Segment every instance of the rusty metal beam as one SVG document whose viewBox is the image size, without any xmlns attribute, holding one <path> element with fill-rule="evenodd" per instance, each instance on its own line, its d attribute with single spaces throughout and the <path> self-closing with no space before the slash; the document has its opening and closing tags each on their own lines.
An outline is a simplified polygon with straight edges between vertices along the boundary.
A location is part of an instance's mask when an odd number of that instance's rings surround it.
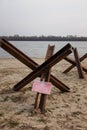
<svg viewBox="0 0 87 130">
<path fill-rule="evenodd" d="M 55 85 L 57 89 L 58 88 L 63 92 L 69 92 L 70 88 L 68 87 L 62 82 L 58 79 L 52 75 L 51 76 L 50 80 L 54 85 L 54 87 Z"/>
<path fill-rule="evenodd" d="M 36 68 L 38 64 L 36 63 L 30 58 L 21 51 L 14 46 L 9 42 L 4 39 L 0 39 L 1 48 L 2 48 L 16 58 L 20 61 L 27 66 L 32 69 L 35 69 Z"/>
<path fill-rule="evenodd" d="M 46 102 L 48 95 L 46 94 L 41 94 L 41 99 L 40 100 L 39 107 L 42 113 L 46 112 L 45 111 Z M 41 76 L 41 80 L 43 80 L 47 82 L 51 81 L 50 80 L 51 67 L 50 69 L 49 67 L 49 69 L 44 71 L 44 72 Z M 53 55 L 54 49 L 55 46 L 50 46 L 49 44 L 47 51 L 45 59 L 45 62 L 47 60 Z"/>
<path fill-rule="evenodd" d="M 44 113 L 45 105 L 46 104 L 46 97 L 48 95 L 42 94 L 40 95 L 40 93 L 37 93 L 34 106 L 35 109 L 39 107 L 42 113 Z M 50 69 L 49 70 L 45 70 L 44 73 L 41 74 L 41 79 L 40 79 L 41 81 L 46 81 L 47 79 L 50 80 Z M 53 54 L 54 48 L 55 46 L 50 46 L 50 45 L 48 45 L 47 53 L 46 53 L 45 62 L 47 59 L 50 58 L 52 55 Z M 41 99 L 40 99 L 40 103 L 39 103 L 39 98 L 41 97 Z M 41 104 L 41 105 L 38 104 Z M 45 100 L 45 101 L 44 100 Z M 39 106 L 40 106 L 40 107 Z"/>
<path fill-rule="evenodd" d="M 73 64 L 67 68 L 63 73 L 67 73 L 77 65 L 73 65 Z M 80 62 L 87 58 L 87 53 L 85 54 L 80 58 Z M 87 68 L 86 70 L 85 66 L 83 70 L 86 72 L 87 72 Z M 82 68 L 83 68 L 83 67 L 82 66 Z"/>
<path fill-rule="evenodd" d="M 1 41 L 0 43 L 0 48 L 1 46 Z"/>
<path fill-rule="evenodd" d="M 72 53 L 72 46 L 69 44 L 68 44 L 65 46 L 50 58 L 38 67 L 32 72 L 17 84 L 14 86 L 14 90 L 18 90 L 22 88 L 37 77 L 41 75 L 41 72 L 42 74 L 45 70 L 50 68 L 63 59 L 68 55 L 71 53 Z"/>
<path fill-rule="evenodd" d="M 64 59 L 75 66 L 76 66 L 76 62 L 72 59 L 68 57 L 65 57 Z M 87 71 L 87 69 L 86 68 L 82 66 L 82 68 L 86 73 Z"/>
<path fill-rule="evenodd" d="M 4 39 L 0 39 L 0 43 L 1 47 L 2 48 L 12 55 L 16 58 L 21 62 L 33 70 L 39 65 L 30 58 L 18 49 L 9 42 L 8 41 Z M 55 77 L 51 75 L 50 80 L 52 83 L 54 85 L 58 88 L 63 92 L 68 92 L 69 90 L 69 88 Z"/>
<path fill-rule="evenodd" d="M 74 55 L 75 59 L 78 72 L 79 76 L 79 78 L 84 78 L 84 76 L 81 64 L 79 59 L 79 55 L 76 47 L 74 50 Z"/>
</svg>

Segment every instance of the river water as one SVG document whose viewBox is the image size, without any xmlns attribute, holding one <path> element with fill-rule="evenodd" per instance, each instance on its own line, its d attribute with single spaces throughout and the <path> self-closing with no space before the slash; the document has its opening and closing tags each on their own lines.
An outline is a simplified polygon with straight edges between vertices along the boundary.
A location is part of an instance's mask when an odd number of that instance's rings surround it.
<svg viewBox="0 0 87 130">
<path fill-rule="evenodd" d="M 87 41 L 83 42 L 85 41 L 78 41 L 80 42 L 76 41 L 68 41 L 70 42 L 66 41 L 10 41 L 11 45 L 12 44 L 22 51 L 27 55 L 30 57 L 34 57 L 41 58 L 45 57 L 46 51 L 49 44 L 51 45 L 55 45 L 55 50 L 54 54 L 56 52 L 68 43 L 70 43 L 72 46 L 77 48 L 80 56 L 86 53 L 87 53 Z M 2 49 L 0 47 L 0 58 L 8 58 L 12 57 L 12 56 Z"/>
</svg>

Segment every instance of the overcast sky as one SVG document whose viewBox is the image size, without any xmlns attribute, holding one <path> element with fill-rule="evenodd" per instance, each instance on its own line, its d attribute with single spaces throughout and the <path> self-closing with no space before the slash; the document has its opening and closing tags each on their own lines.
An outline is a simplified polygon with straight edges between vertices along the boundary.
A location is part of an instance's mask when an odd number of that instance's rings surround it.
<svg viewBox="0 0 87 130">
<path fill-rule="evenodd" d="M 31 36 L 31 35 L 35 35 L 39 36 L 40 35 L 50 35 L 63 36 L 72 35 L 83 36 L 87 36 L 87 0 L 0 0 L 0 35 L 15 35 L 15 34 Z"/>
</svg>

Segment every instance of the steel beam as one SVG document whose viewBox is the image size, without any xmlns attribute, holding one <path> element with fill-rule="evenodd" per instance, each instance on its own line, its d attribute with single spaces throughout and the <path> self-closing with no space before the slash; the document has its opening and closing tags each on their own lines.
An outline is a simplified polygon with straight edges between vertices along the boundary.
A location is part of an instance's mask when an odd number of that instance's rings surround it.
<svg viewBox="0 0 87 130">
<path fill-rule="evenodd" d="M 37 67 L 37 63 L 36 63 L 30 58 L 21 51 L 14 46 L 9 42 L 4 39 L 0 39 L 1 48 L 2 48 L 16 58 L 20 61 L 27 66 L 32 69 L 35 69 Z"/>
<path fill-rule="evenodd" d="M 72 46 L 69 44 L 68 44 L 65 46 L 50 58 L 38 67 L 32 72 L 28 75 L 22 80 L 17 84 L 14 86 L 14 90 L 18 90 L 22 88 L 37 77 L 41 75 L 44 71 L 50 68 L 63 59 L 68 55 L 71 53 L 72 53 Z"/>
<path fill-rule="evenodd" d="M 76 62 L 72 59 L 68 57 L 65 57 L 64 59 L 75 66 L 76 66 Z M 87 74 L 87 69 L 86 68 L 82 66 L 82 68 Z"/>
<path fill-rule="evenodd" d="M 46 102 L 48 95 L 46 94 L 41 94 L 41 99 L 40 100 L 39 107 L 42 113 L 46 112 L 45 111 Z M 50 77 L 51 69 L 50 67 L 49 69 L 44 71 L 44 72 L 41 76 L 41 81 L 44 80 L 42 81 L 49 82 L 50 81 Z M 50 46 L 49 44 L 47 51 L 45 59 L 45 62 L 47 60 L 53 55 L 54 49 L 55 46 Z"/>
<path fill-rule="evenodd" d="M 9 53 L 16 58 L 21 62 L 33 70 L 36 68 L 37 68 L 38 64 L 35 62 L 30 58 L 22 52 L 17 48 L 11 44 L 11 43 L 4 39 L 0 39 L 0 44 L 1 48 L 8 52 Z M 51 75 L 50 77 L 50 81 L 51 81 L 53 85 L 56 85 L 54 86 L 58 88 L 63 92 L 68 92 L 69 90 L 69 88 L 58 79 L 55 77 Z M 39 76 L 41 76 L 40 74 Z"/>
<path fill-rule="evenodd" d="M 79 78 L 84 78 L 84 76 L 81 64 L 80 62 L 78 52 L 76 47 L 74 50 L 74 55 L 76 63 L 77 69 L 79 76 Z"/>
<path fill-rule="evenodd" d="M 77 66 L 75 65 L 72 64 L 72 65 L 67 68 L 63 73 L 68 73 L 69 71 L 75 67 Z M 80 62 L 87 58 L 87 53 L 85 54 L 80 58 Z M 86 73 L 87 71 L 87 69 L 86 68 L 82 66 L 82 68 Z"/>
</svg>

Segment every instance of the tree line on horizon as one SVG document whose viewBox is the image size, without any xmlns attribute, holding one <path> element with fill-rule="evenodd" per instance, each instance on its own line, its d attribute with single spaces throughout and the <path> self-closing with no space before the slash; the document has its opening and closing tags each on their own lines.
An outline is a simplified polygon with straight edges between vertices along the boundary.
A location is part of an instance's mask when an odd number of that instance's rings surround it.
<svg viewBox="0 0 87 130">
<path fill-rule="evenodd" d="M 3 38 L 10 41 L 87 41 L 87 37 L 85 37 L 81 36 L 81 37 L 69 35 L 70 36 L 23 36 L 15 35 L 13 36 L 0 36 L 0 38 Z"/>
</svg>

